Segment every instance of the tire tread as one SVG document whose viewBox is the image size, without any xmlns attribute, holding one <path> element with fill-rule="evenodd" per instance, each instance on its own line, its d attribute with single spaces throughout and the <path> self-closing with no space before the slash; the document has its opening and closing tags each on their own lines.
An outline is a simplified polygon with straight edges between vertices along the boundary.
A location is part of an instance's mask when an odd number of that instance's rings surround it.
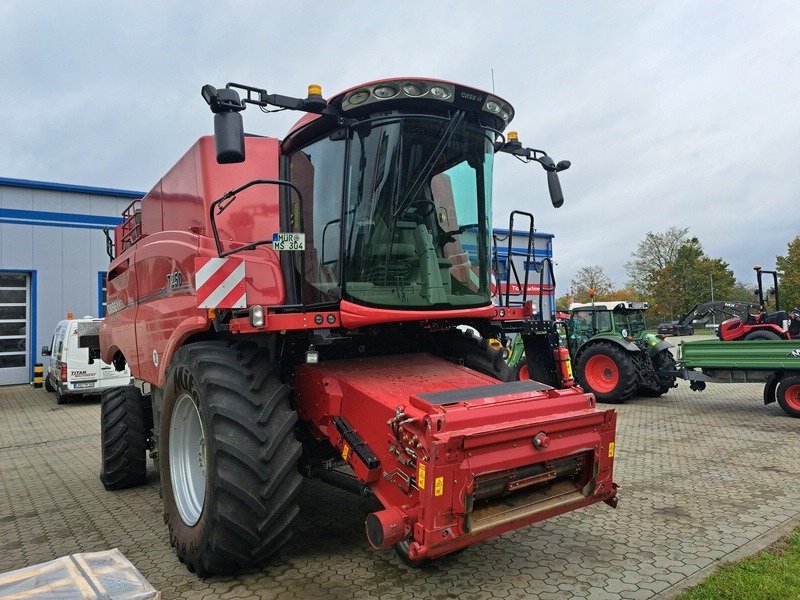
<svg viewBox="0 0 800 600">
<path fill-rule="evenodd" d="M 102 470 L 100 478 L 106 490 L 121 490 L 141 485 L 146 482 L 146 455 L 148 436 L 146 428 L 145 405 L 140 391 L 133 386 L 122 386 L 105 391 L 101 399 L 101 440 Z"/>
<path fill-rule="evenodd" d="M 296 501 L 302 479 L 297 467 L 302 448 L 293 435 L 298 416 L 288 405 L 289 387 L 278 378 L 278 366 L 270 362 L 266 351 L 248 342 L 210 341 L 194 343 L 181 349 L 172 361 L 190 369 L 207 410 L 211 426 L 210 445 L 216 449 L 218 477 L 211 479 L 210 497 L 214 499 L 210 508 L 213 519 L 208 533 L 197 547 L 190 549 L 175 538 L 175 528 L 168 514 L 167 523 L 179 557 L 189 569 L 202 577 L 212 574 L 228 574 L 262 564 L 282 547 L 291 537 L 291 525 L 299 510 Z"/>
</svg>

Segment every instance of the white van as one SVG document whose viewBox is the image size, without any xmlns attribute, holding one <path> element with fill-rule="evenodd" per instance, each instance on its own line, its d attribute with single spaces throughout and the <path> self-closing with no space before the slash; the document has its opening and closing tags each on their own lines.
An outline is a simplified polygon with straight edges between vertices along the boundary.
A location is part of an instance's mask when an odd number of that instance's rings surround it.
<svg viewBox="0 0 800 600">
<path fill-rule="evenodd" d="M 56 392 L 58 404 L 62 404 L 71 396 L 80 395 L 99 394 L 109 388 L 133 384 L 133 380 L 127 364 L 123 371 L 117 371 L 114 367 L 100 360 L 99 333 L 103 319 L 88 316 L 80 319 L 64 320 L 59 322 L 55 330 L 50 347 L 42 347 L 42 355 L 49 358 L 49 363 L 45 366 L 44 384 L 47 391 Z"/>
</svg>

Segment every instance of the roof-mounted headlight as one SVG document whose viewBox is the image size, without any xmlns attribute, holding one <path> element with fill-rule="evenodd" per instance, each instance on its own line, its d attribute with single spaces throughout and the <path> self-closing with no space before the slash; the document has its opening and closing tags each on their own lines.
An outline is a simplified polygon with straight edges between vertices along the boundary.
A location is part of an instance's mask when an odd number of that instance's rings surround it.
<svg viewBox="0 0 800 600">
<path fill-rule="evenodd" d="M 424 94 L 429 90 L 426 84 L 415 82 L 409 82 L 403 85 L 402 90 L 407 96 L 414 97 L 422 96 Z"/>
<path fill-rule="evenodd" d="M 374 88 L 373 93 L 377 98 L 384 99 L 388 99 L 396 96 L 399 92 L 398 88 L 394 86 L 390 85 L 382 85 Z"/>
<path fill-rule="evenodd" d="M 452 96 L 452 93 L 453 92 L 442 86 L 436 85 L 437 86 L 432 86 L 430 91 L 431 95 L 438 99 L 445 100 Z"/>
<path fill-rule="evenodd" d="M 352 105 L 357 105 L 362 103 L 368 99 L 371 93 L 367 90 L 360 90 L 355 92 L 354 92 L 347 98 L 346 102 Z"/>
<path fill-rule="evenodd" d="M 483 110 L 492 114 L 500 116 L 507 125 L 513 117 L 513 108 L 505 102 L 493 96 L 487 96 L 483 106 Z"/>
<path fill-rule="evenodd" d="M 362 109 L 368 105 L 389 100 L 393 102 L 401 100 L 433 100 L 451 103 L 455 102 L 455 86 L 442 82 L 431 83 L 423 80 L 404 79 L 390 81 L 376 82 L 347 93 L 342 101 L 342 110 Z"/>
</svg>

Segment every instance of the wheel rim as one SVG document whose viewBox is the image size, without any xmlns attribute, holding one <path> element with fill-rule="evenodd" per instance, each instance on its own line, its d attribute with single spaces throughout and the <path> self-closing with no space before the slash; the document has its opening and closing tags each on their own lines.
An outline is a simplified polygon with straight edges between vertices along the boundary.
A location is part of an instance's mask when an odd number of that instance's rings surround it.
<svg viewBox="0 0 800 600">
<path fill-rule="evenodd" d="M 619 382 L 619 371 L 616 364 L 610 357 L 603 355 L 597 355 L 592 357 L 587 361 L 584 375 L 587 383 L 595 392 L 606 393 L 610 392 L 616 388 Z"/>
<path fill-rule="evenodd" d="M 530 380 L 528 365 L 526 364 L 521 367 L 519 371 L 518 379 L 521 381 L 525 381 Z"/>
<path fill-rule="evenodd" d="M 785 404 L 794 410 L 800 411 L 800 384 L 795 384 L 788 387 L 785 392 L 784 396 Z"/>
<path fill-rule="evenodd" d="M 206 453 L 205 434 L 197 407 L 191 395 L 183 394 L 176 401 L 171 419 L 169 443 L 169 463 L 173 497 L 180 516 L 186 525 L 194 526 L 200 518 L 205 498 L 206 482 Z"/>
</svg>

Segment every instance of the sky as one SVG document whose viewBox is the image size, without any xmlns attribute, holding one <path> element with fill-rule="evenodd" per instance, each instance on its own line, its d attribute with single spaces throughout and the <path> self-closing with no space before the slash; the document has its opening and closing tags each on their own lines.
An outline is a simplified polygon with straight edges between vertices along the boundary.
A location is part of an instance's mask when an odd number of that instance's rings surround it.
<svg viewBox="0 0 800 600">
<path fill-rule="evenodd" d="M 559 295 L 582 266 L 600 265 L 619 287 L 628 280 L 624 266 L 646 233 L 688 226 L 710 256 L 727 261 L 740 281 L 754 284 L 753 263 L 770 269 L 800 230 L 800 1 L 533 2 L 309 1 L 71 2 L 0 0 L 0 177 L 148 191 L 197 138 L 213 131 L 212 116 L 199 94 L 202 84 L 246 83 L 285 95 L 305 96 L 308 83 L 322 84 L 325 96 L 374 79 L 397 76 L 422 76 L 445 79 L 491 91 L 511 102 L 517 113 L 512 124 L 524 145 L 544 149 L 557 160 L 569 159 L 573 167 L 560 175 L 566 204 L 555 210 L 549 202 L 545 173 L 536 163 L 525 165 L 504 154 L 495 160 L 494 225 L 505 228 L 513 208 L 535 213 L 537 230 L 553 234 Z M 282 138 L 300 114 L 264 114 L 251 109 L 244 114 L 247 131 Z"/>
</svg>

